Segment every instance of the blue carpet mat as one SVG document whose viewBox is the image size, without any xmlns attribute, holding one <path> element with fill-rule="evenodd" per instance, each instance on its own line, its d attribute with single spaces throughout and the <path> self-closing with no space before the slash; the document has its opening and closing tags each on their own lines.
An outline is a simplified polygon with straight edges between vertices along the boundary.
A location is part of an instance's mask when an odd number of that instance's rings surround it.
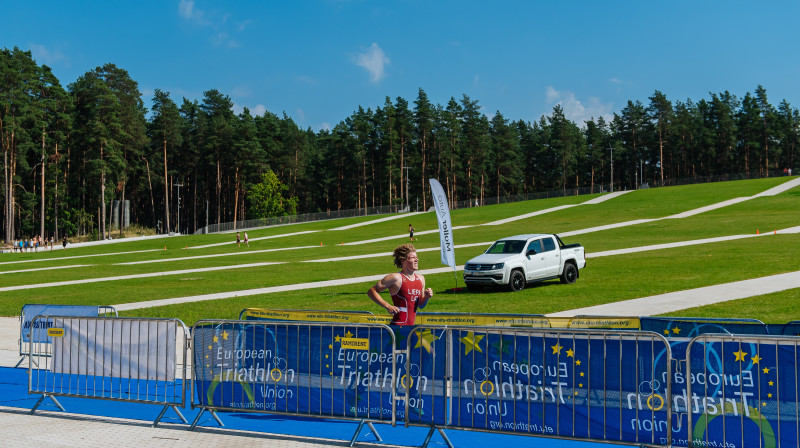
<svg viewBox="0 0 800 448">
<path fill-rule="evenodd" d="M 349 421 L 265 414 L 221 412 L 217 413 L 227 429 L 242 430 L 296 436 L 321 437 L 349 442 L 358 426 L 357 422 Z M 456 447 L 462 448 L 510 445 L 517 447 L 578 448 L 600 448 L 618 446 L 600 443 L 509 435 L 447 429 L 445 434 Z M 109 400 L 67 397 L 57 397 L 68 413 L 139 420 L 153 422 L 163 407 L 158 405 L 120 402 Z M 30 395 L 27 391 L 27 369 L 0 367 L 0 405 L 31 410 L 41 395 Z M 399 422 L 395 428 L 385 424 L 375 424 L 376 429 L 382 438 L 383 442 L 377 442 L 366 425 L 362 429 L 357 441 L 392 445 L 421 446 L 428 432 L 429 428 L 417 427 L 406 428 Z M 215 428 L 219 427 L 209 412 L 201 418 L 199 426 Z M 182 423 L 177 415 L 168 409 L 161 421 L 167 423 Z M 199 409 L 192 410 L 188 402 L 187 407 L 180 410 L 191 423 L 198 413 Z M 446 446 L 437 430 L 428 445 L 433 447 Z M 52 401 L 45 399 L 39 410 L 59 411 Z"/>
</svg>

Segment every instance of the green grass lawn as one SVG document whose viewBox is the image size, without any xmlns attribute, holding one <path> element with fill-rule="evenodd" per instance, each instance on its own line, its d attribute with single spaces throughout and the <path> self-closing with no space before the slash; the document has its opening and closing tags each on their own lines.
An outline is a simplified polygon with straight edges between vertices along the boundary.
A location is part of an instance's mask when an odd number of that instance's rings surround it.
<svg viewBox="0 0 800 448">
<path fill-rule="evenodd" d="M 498 290 L 448 293 L 455 286 L 463 286 L 460 272 L 428 275 L 427 281 L 437 294 L 426 310 L 432 312 L 547 313 L 798 270 L 800 234 L 772 235 L 773 230 L 800 225 L 800 188 L 771 197 L 757 198 L 683 219 L 662 219 L 668 216 L 734 198 L 751 196 L 785 181 L 786 177 L 633 191 L 600 204 L 578 205 L 598 195 L 567 197 L 455 210 L 451 214 L 455 226 L 467 226 L 454 231 L 455 244 L 489 243 L 501 237 L 523 233 L 559 233 L 642 219 L 657 220 L 625 227 L 590 232 L 564 238 L 567 243 L 582 243 L 587 250 L 588 265 L 575 285 L 544 282 L 514 294 Z M 360 217 L 248 230 L 250 247 L 236 247 L 234 234 L 195 235 L 147 240 L 0 256 L 0 288 L 127 275 L 174 272 L 170 275 L 6 291 L 0 292 L 0 315 L 16 316 L 25 303 L 117 304 L 364 276 L 379 277 L 394 270 L 389 253 L 399 244 L 406 242 L 409 222 L 416 227 L 421 269 L 441 267 L 438 249 L 438 233 L 418 234 L 437 229 L 434 213 L 422 213 L 344 230 L 332 230 L 350 224 L 372 221 L 376 217 Z M 178 317 L 190 325 L 201 318 L 236 318 L 243 308 L 254 307 L 294 309 L 357 310 L 382 311 L 364 295 L 373 281 L 323 289 L 319 288 L 143 309 L 124 313 L 131 316 Z M 800 319 L 800 289 L 791 291 L 688 310 L 675 315 L 718 317 L 753 317 L 773 323 Z M 757 230 L 766 236 L 592 259 L 593 252 L 732 235 L 754 235 Z M 565 205 L 576 206 L 496 226 L 485 226 L 480 224 Z M 484 246 L 457 248 L 456 260 L 459 265 L 485 250 Z M 307 263 L 303 261 L 355 256 L 350 260 Z M 18 271 L 76 265 L 87 266 L 25 272 Z M 175 272 L 224 266 L 216 271 Z M 252 263 L 279 263 L 245 268 Z M 364 244 L 351 243 L 374 239 L 384 239 Z"/>
</svg>

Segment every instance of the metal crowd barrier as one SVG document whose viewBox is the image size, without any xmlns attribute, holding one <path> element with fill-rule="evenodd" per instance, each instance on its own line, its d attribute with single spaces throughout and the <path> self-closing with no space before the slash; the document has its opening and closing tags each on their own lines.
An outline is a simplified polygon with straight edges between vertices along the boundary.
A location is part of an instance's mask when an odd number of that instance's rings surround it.
<svg viewBox="0 0 800 448">
<path fill-rule="evenodd" d="M 33 340 L 28 370 L 28 394 L 42 394 L 31 410 L 32 415 L 48 396 L 61 411 L 66 410 L 55 397 L 60 396 L 89 398 L 164 405 L 152 426 L 157 426 L 168 408 L 172 408 L 184 423 L 188 423 L 178 408 L 186 406 L 187 376 L 188 330 L 179 319 L 109 318 L 101 317 L 41 316 L 33 318 L 34 328 L 48 321 L 47 340 Z"/>
<path fill-rule="evenodd" d="M 39 315 L 82 316 L 118 316 L 117 310 L 112 306 L 107 306 L 103 305 L 97 306 L 67 305 L 43 304 L 27 304 L 22 307 L 19 319 L 20 319 L 19 353 L 21 358 L 14 367 L 19 367 L 26 358 L 30 356 L 33 345 L 31 343 L 32 341 L 41 342 L 47 342 L 47 327 L 52 323 L 48 321 L 40 321 L 39 324 L 44 324 L 42 328 L 34 327 L 32 323 L 33 318 Z M 45 353 L 38 353 L 37 356 L 41 356 Z M 40 348 L 45 346 L 37 345 Z"/>
<path fill-rule="evenodd" d="M 446 428 L 649 446 L 668 446 L 672 436 L 670 405 L 671 383 L 669 368 L 672 359 L 669 343 L 660 335 L 649 332 L 633 331 L 463 327 L 457 328 L 418 326 L 407 339 L 406 371 L 415 375 L 404 383 L 405 424 L 431 427 L 423 446 L 427 445 L 437 428 L 448 445 L 452 446 L 442 430 Z"/>
<path fill-rule="evenodd" d="M 388 326 L 372 324 L 213 320 L 200 320 L 192 328 L 192 345 L 193 364 L 192 387 L 194 391 L 191 407 L 201 409 L 191 426 L 192 430 L 207 410 L 221 426 L 217 411 L 253 412 L 351 420 L 360 422 L 349 445 L 355 443 L 365 423 L 380 442 L 380 437 L 372 422 L 396 424 L 396 389 L 403 372 L 398 370 L 398 358 L 404 356 L 395 349 L 395 334 Z"/>
<path fill-rule="evenodd" d="M 721 446 L 735 448 L 766 448 L 797 447 L 800 434 L 800 337 L 776 336 L 705 334 L 692 339 L 686 349 L 686 373 L 683 379 L 676 373 L 676 378 L 685 384 L 685 395 L 676 395 L 673 412 L 682 416 L 687 415 L 687 440 L 673 440 L 676 444 L 692 446 Z"/>
</svg>

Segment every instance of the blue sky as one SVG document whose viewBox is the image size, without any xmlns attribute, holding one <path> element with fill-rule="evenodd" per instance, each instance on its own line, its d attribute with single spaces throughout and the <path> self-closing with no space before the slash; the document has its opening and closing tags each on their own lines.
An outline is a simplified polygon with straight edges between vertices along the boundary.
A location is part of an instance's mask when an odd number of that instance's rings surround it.
<svg viewBox="0 0 800 448">
<path fill-rule="evenodd" d="M 434 104 L 446 105 L 451 97 L 471 96 L 489 118 L 499 110 L 507 119 L 533 121 L 550 114 L 554 105 L 561 104 L 569 118 L 579 123 L 591 117 L 610 117 L 632 99 L 646 103 L 655 90 L 663 91 L 671 101 L 709 98 L 709 93 L 727 90 L 741 98 L 761 83 L 775 107 L 783 99 L 800 108 L 800 34 L 797 23 L 800 13 L 800 1 L 743 2 L 723 1 L 542 1 L 402 0 L 237 1 L 177 0 L 114 2 L 1 0 L 0 47 L 29 49 L 39 64 L 47 64 L 66 87 L 85 72 L 109 62 L 127 70 L 137 83 L 149 108 L 155 88 L 167 91 L 179 105 L 183 98 L 201 101 L 205 90 L 217 89 L 234 100 L 236 113 L 246 106 L 254 113 L 287 113 L 302 127 L 317 130 L 334 126 L 360 107 L 382 107 L 386 97 L 406 99 L 412 106 L 420 87 Z"/>
</svg>

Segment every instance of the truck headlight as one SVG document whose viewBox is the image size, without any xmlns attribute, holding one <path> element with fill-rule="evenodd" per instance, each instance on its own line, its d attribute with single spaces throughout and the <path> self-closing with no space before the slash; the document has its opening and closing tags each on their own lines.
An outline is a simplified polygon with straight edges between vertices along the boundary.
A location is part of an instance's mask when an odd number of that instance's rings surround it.
<svg viewBox="0 0 800 448">
<path fill-rule="evenodd" d="M 492 266 L 493 271 L 494 270 L 498 269 L 502 269 L 504 267 L 504 263 L 498 263 Z"/>
</svg>

